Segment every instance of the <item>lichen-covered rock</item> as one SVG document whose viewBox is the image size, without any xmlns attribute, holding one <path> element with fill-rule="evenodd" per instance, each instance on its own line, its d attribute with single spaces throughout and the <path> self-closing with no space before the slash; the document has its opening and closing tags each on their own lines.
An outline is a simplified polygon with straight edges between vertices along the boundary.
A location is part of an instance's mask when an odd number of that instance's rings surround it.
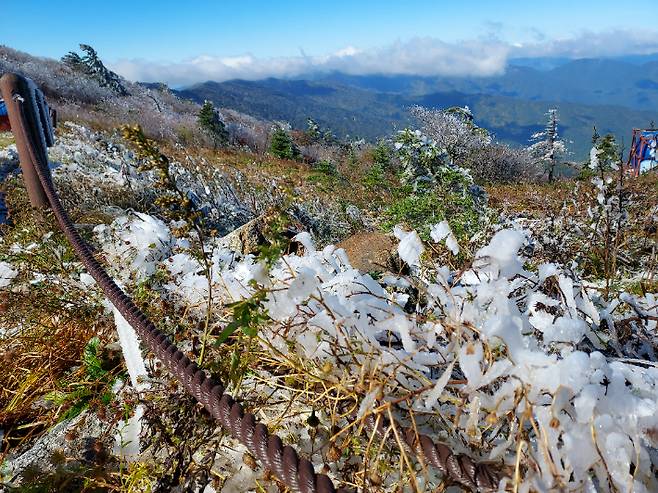
<svg viewBox="0 0 658 493">
<path fill-rule="evenodd" d="M 233 251 L 238 252 L 244 255 L 256 253 L 259 246 L 265 242 L 265 237 L 263 233 L 266 223 L 266 216 L 261 215 L 239 227 L 221 239 L 220 244 Z"/>
<path fill-rule="evenodd" d="M 82 465 L 101 464 L 108 458 L 111 445 L 112 434 L 106 433 L 106 426 L 95 414 L 85 411 L 74 418 L 60 422 L 42 436 L 28 448 L 20 450 L 9 456 L 0 469 L 0 483 L 6 486 L 15 486 L 23 483 L 23 475 L 31 477 L 36 474 L 43 476 L 56 470 L 61 467 L 72 468 Z"/>
</svg>

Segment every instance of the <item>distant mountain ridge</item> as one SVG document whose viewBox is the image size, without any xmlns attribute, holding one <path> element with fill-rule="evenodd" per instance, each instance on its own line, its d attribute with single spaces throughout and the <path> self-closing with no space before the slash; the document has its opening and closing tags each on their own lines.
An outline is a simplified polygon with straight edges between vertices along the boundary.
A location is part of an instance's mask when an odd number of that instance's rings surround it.
<svg viewBox="0 0 658 493">
<path fill-rule="evenodd" d="M 270 78 L 258 81 L 235 80 L 224 82 L 206 82 L 178 91 L 179 95 L 200 102 L 207 99 L 219 106 L 233 109 L 267 119 L 288 121 L 297 128 L 305 128 L 307 118 L 311 117 L 341 136 L 374 140 L 409 124 L 408 108 L 415 104 L 440 108 L 458 105 L 471 107 L 479 124 L 491 130 L 499 139 L 524 146 L 532 134 L 543 127 L 545 110 L 554 106 L 559 111 L 563 137 L 573 142 L 574 159 L 583 159 L 587 156 L 593 125 L 601 134 L 611 132 L 620 139 L 629 138 L 633 127 L 643 127 L 658 119 L 658 60 L 649 56 L 631 61 L 621 59 L 586 59 L 566 61 L 554 60 L 555 68 L 534 69 L 531 62 L 510 65 L 504 75 L 484 78 L 462 77 L 433 77 L 402 75 L 351 75 L 342 73 L 310 74 L 294 80 Z"/>
<path fill-rule="evenodd" d="M 652 60 L 639 64 L 611 59 L 580 59 L 568 62 L 547 70 L 511 64 L 503 75 L 490 77 L 428 77 L 401 75 L 391 76 L 354 76 L 338 73 L 315 77 L 315 81 L 338 83 L 376 91 L 421 95 L 436 92 L 456 91 L 471 94 L 486 94 L 540 101 L 559 101 L 585 104 L 621 106 L 643 110 L 658 110 L 658 60 Z"/>
</svg>

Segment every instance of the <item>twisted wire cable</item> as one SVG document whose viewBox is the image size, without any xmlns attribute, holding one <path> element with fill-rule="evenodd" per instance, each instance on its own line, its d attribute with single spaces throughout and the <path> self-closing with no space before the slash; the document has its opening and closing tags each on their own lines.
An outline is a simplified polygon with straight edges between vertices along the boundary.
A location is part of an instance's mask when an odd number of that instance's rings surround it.
<svg viewBox="0 0 658 493">
<path fill-rule="evenodd" d="M 482 492 L 492 492 L 497 490 L 501 475 L 499 471 L 491 464 L 485 463 L 476 463 L 468 456 L 456 453 L 446 444 L 439 442 L 435 442 L 427 435 L 421 433 L 413 427 L 405 427 L 396 422 L 391 423 L 388 419 L 381 415 L 377 418 L 373 413 L 364 418 L 366 427 L 377 434 L 380 438 L 386 436 L 386 431 L 389 427 L 393 427 L 401 431 L 401 438 L 406 449 L 414 454 L 427 464 L 434 467 L 447 479 L 473 491 Z M 389 437 L 391 444 L 396 445 L 397 441 Z"/>
</svg>

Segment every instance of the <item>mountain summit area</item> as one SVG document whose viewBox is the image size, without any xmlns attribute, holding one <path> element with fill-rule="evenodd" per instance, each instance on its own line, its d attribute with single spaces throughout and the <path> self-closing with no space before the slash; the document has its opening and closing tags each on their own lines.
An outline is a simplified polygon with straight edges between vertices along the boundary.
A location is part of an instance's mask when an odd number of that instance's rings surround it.
<svg viewBox="0 0 658 493">
<path fill-rule="evenodd" d="M 504 74 L 481 78 L 327 73 L 302 77 L 198 83 L 185 88 L 129 81 L 111 69 L 92 45 L 83 45 L 56 60 L 0 46 L 0 73 L 27 77 L 41 90 L 58 123 L 47 157 L 54 188 L 78 238 L 75 249 L 60 228 L 62 211 L 32 207 L 22 172 L 29 169 L 15 107 L 31 109 L 15 95 L 1 106 L 0 165 L 3 212 L 0 228 L 0 490 L 10 492 L 216 492 L 355 491 L 658 492 L 658 130 L 649 128 L 658 100 L 656 59 L 516 60 Z M 108 295 L 108 280 L 86 266 L 79 244 L 88 243 L 91 256 L 116 284 Z M 142 315 L 124 318 L 119 308 L 130 300 Z M 187 374 L 171 372 L 183 360 Z"/>
</svg>

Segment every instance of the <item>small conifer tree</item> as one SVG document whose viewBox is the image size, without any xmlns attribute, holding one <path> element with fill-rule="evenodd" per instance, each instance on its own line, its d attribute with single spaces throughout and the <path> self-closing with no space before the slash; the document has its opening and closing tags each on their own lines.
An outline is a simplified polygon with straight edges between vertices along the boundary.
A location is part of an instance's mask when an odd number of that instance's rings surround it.
<svg viewBox="0 0 658 493">
<path fill-rule="evenodd" d="M 589 168 L 603 173 L 618 169 L 621 159 L 619 147 L 613 134 L 608 134 L 602 137 L 595 133 L 593 139 L 593 147 L 590 156 Z"/>
<path fill-rule="evenodd" d="M 307 120 L 307 127 L 306 134 L 309 139 L 313 142 L 319 140 L 321 136 L 320 129 L 319 125 L 313 119 L 309 117 Z"/>
<path fill-rule="evenodd" d="M 100 85 L 109 88 L 120 96 L 127 96 L 129 93 L 119 75 L 105 67 L 94 48 L 89 45 L 83 44 L 79 44 L 80 48 L 86 55 L 82 57 L 74 52 L 70 52 L 62 58 L 63 62 L 74 70 L 81 72 L 97 80 Z"/>
<path fill-rule="evenodd" d="M 560 159 L 567 151 L 565 142 L 560 137 L 558 131 L 558 123 L 559 121 L 556 109 L 549 109 L 547 115 L 548 119 L 544 131 L 536 133 L 531 138 L 535 142 L 529 149 L 530 153 L 536 158 L 539 163 L 543 164 L 544 168 L 548 175 L 549 183 L 554 181 L 557 168 Z"/>
<path fill-rule="evenodd" d="M 384 140 L 380 140 L 377 144 L 372 151 L 372 158 L 374 163 L 385 169 L 389 167 L 391 162 L 391 150 L 388 144 Z"/>
<path fill-rule="evenodd" d="M 225 147 L 228 143 L 229 136 L 225 125 L 222 121 L 212 102 L 206 100 L 198 114 L 198 123 L 201 129 L 209 135 L 213 142 L 214 148 Z"/>
<path fill-rule="evenodd" d="M 270 153 L 274 156 L 281 159 L 295 159 L 298 155 L 299 151 L 297 149 L 288 133 L 282 127 L 277 127 L 274 131 L 271 137 L 270 149 Z"/>
</svg>

